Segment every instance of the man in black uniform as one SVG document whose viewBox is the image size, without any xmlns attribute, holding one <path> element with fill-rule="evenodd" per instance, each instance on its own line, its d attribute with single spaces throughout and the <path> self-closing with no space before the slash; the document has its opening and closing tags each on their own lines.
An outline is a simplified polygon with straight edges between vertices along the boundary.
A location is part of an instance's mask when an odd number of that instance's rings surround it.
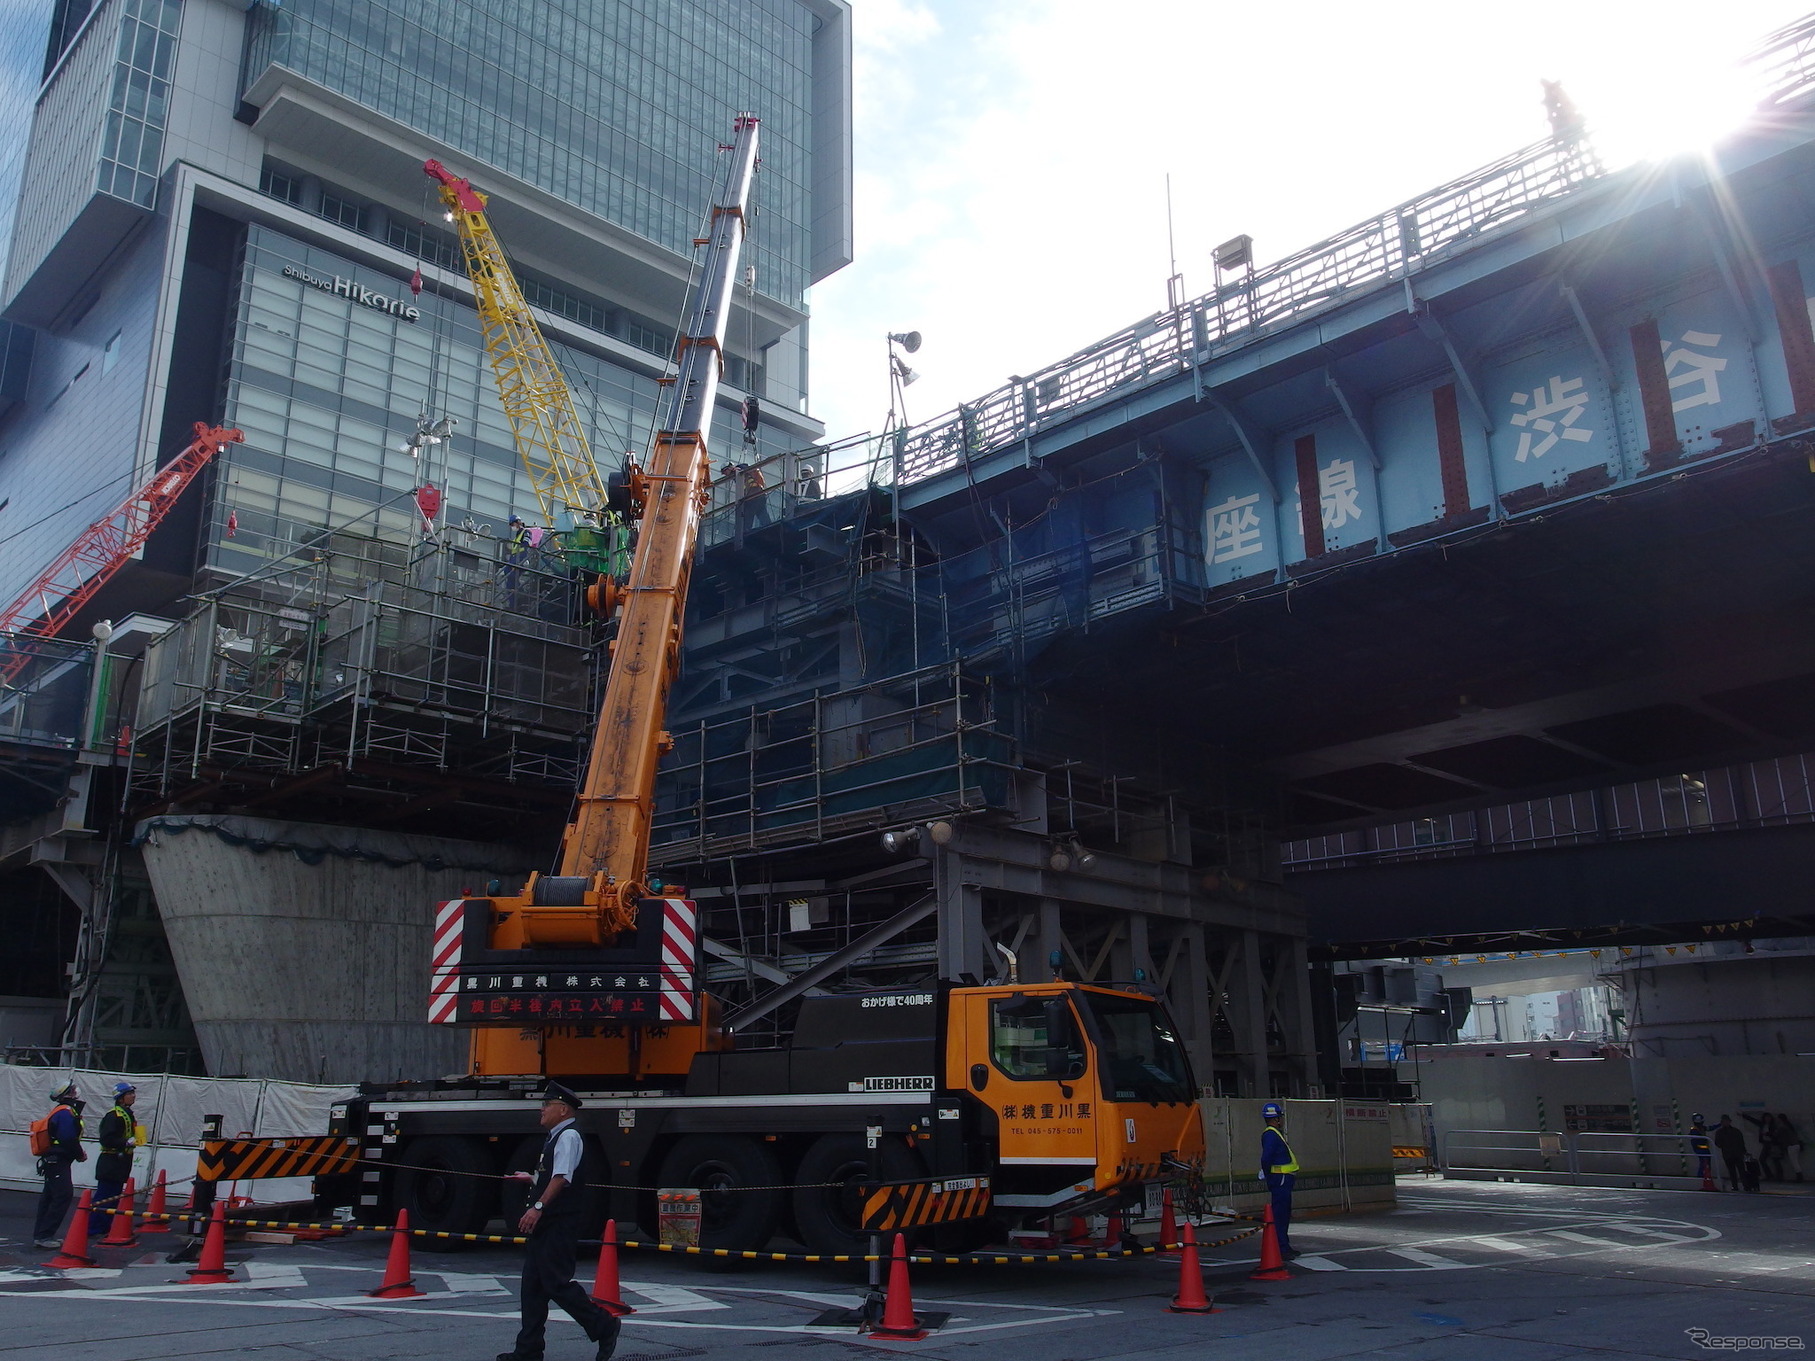
<svg viewBox="0 0 1815 1361">
<path fill-rule="evenodd" d="M 550 1303 L 559 1304 L 597 1344 L 597 1361 L 610 1361 L 621 1326 L 618 1319 L 595 1304 L 574 1278 L 583 1197 L 578 1186 L 584 1145 L 574 1122 L 582 1101 L 564 1086 L 550 1082 L 543 1096 L 540 1124 L 548 1133 L 533 1173 L 516 1173 L 515 1178 L 533 1183 L 531 1202 L 519 1221 L 518 1231 L 528 1236 L 520 1288 L 521 1327 L 512 1350 L 498 1355 L 498 1361 L 537 1361 L 544 1356 L 546 1322 Z"/>
<path fill-rule="evenodd" d="M 51 1094 L 52 1107 L 47 1128 L 48 1148 L 40 1155 L 38 1165 L 44 1181 L 35 1224 L 34 1243 L 39 1248 L 54 1249 L 60 1246 L 57 1237 L 73 1197 L 72 1172 L 74 1162 L 87 1161 L 87 1153 L 81 1148 L 83 1103 L 73 1082 L 66 1082 Z"/>
<path fill-rule="evenodd" d="M 97 1137 L 102 1150 L 95 1169 L 94 1211 L 90 1226 L 95 1233 L 106 1234 L 111 1228 L 113 1216 L 119 1206 L 125 1183 L 131 1178 L 133 1161 L 140 1140 L 138 1122 L 132 1108 L 136 1099 L 136 1088 L 131 1082 L 121 1081 L 114 1086 L 115 1105 L 101 1119 Z"/>
</svg>

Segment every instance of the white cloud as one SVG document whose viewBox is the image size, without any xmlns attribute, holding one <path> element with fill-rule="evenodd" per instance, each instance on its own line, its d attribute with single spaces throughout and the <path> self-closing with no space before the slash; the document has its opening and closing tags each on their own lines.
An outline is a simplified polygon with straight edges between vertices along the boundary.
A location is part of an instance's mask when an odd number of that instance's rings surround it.
<svg viewBox="0 0 1815 1361">
<path fill-rule="evenodd" d="M 1262 263 L 1279 257 L 1545 135 L 1539 77 L 1562 79 L 1615 161 L 1692 141 L 1714 111 L 1733 116 L 1716 76 L 1723 62 L 1803 11 L 1800 0 L 1731 0 L 1719 8 L 1673 0 L 1642 7 L 1566 0 L 1526 0 L 1514 9 L 1415 0 L 1388 8 L 1321 0 L 1290 6 L 1228 6 L 1196 0 L 1150 0 L 1118 6 L 1090 0 L 854 0 L 857 262 L 814 289 L 812 407 L 834 437 L 880 427 L 887 404 L 883 338 L 889 330 L 922 329 L 927 345 L 913 361 L 923 380 L 908 391 L 910 416 L 922 421 L 1093 342 L 1164 306 L 1167 265 L 1164 177 L 1171 172 L 1179 264 L 1192 296 L 1210 287 L 1209 249 L 1239 231 L 1253 234 Z"/>
</svg>

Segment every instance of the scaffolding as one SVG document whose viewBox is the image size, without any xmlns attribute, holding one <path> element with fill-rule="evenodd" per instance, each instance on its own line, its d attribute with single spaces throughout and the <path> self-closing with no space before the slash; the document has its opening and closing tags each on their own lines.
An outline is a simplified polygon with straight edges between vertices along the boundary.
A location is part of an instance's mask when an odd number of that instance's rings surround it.
<svg viewBox="0 0 1815 1361">
<path fill-rule="evenodd" d="M 479 535 L 453 533 L 411 544 L 342 534 L 290 570 L 229 584 L 201 597 L 198 608 L 147 649 L 133 744 L 135 794 L 142 800 L 168 800 L 192 785 L 254 771 L 293 775 L 325 768 L 415 770 L 571 790 L 593 714 L 592 629 L 580 621 L 576 580 L 556 553 Z"/>
</svg>

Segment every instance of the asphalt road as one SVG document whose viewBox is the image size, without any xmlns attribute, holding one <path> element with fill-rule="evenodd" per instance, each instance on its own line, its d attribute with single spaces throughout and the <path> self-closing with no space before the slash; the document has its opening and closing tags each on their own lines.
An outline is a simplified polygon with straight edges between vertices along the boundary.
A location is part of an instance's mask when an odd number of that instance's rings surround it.
<svg viewBox="0 0 1815 1361">
<path fill-rule="evenodd" d="M 1658 1192 L 1407 1180 L 1395 1212 L 1307 1219 L 1293 1232 L 1301 1257 L 1290 1282 L 1250 1282 L 1255 1240 L 1206 1255 L 1205 1280 L 1221 1311 L 1208 1317 L 1166 1313 L 1178 1267 L 1155 1258 L 1044 1266 L 916 1268 L 915 1305 L 952 1316 L 925 1342 L 877 1342 L 811 1322 L 825 1309 L 855 1302 L 855 1276 L 838 1268 L 776 1263 L 729 1271 L 663 1254 L 626 1255 L 623 1284 L 638 1313 L 626 1320 L 617 1361 L 723 1356 L 765 1361 L 903 1352 L 946 1361 L 1088 1361 L 1092 1358 L 1393 1358 L 1397 1361 L 1542 1361 L 1560 1357 L 1685 1358 L 1745 1351 L 1779 1355 L 1815 1349 L 1815 1197 Z M 172 1284 L 184 1272 L 145 1248 L 104 1249 L 93 1272 L 51 1272 L 26 1241 L 31 1197 L 0 1192 L 0 1351 L 16 1361 L 241 1356 L 349 1361 L 399 1357 L 481 1361 L 509 1348 L 515 1325 L 515 1252 L 504 1248 L 413 1257 L 421 1299 L 377 1302 L 360 1293 L 379 1284 L 387 1242 L 379 1237 L 313 1244 L 233 1246 L 237 1282 L 218 1286 Z M 578 1329 L 557 1312 L 550 1331 L 549 1361 L 592 1355 Z M 1795 1340 L 1777 1348 L 1732 1339 Z"/>
</svg>

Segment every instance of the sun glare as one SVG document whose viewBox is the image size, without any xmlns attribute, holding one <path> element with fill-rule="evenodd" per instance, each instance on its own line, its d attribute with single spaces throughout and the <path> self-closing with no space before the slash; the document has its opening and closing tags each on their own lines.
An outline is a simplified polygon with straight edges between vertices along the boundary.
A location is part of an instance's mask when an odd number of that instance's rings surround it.
<svg viewBox="0 0 1815 1361">
<path fill-rule="evenodd" d="M 1754 112 L 1760 93 L 1755 74 L 1730 58 L 1685 67 L 1680 74 L 1660 72 L 1655 65 L 1622 62 L 1619 69 L 1593 72 L 1570 89 L 1585 117 L 1592 141 L 1610 168 L 1706 152 L 1741 128 Z"/>
</svg>

